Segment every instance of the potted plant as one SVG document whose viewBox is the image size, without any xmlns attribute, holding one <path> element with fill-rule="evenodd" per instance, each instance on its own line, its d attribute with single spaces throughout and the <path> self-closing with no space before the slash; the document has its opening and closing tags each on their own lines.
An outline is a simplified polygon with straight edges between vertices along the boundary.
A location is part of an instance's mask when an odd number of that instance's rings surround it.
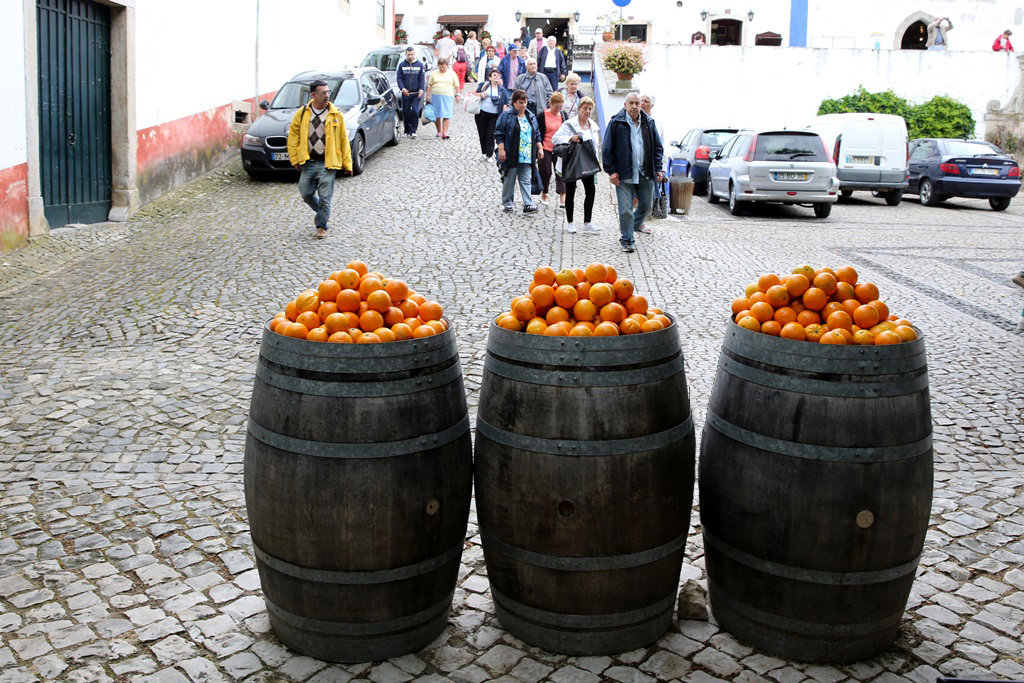
<svg viewBox="0 0 1024 683">
<path fill-rule="evenodd" d="M 489 31 L 485 30 L 481 30 L 479 34 L 479 40 L 482 40 L 481 41 L 485 39 L 491 38 L 491 34 Z"/>
<path fill-rule="evenodd" d="M 642 48 L 630 45 L 619 45 L 607 51 L 604 56 L 603 61 L 604 67 L 616 73 L 620 81 L 629 83 L 634 75 L 644 71 L 645 59 Z"/>
<path fill-rule="evenodd" d="M 438 29 L 433 36 L 432 40 L 436 43 L 436 41 L 440 40 L 443 36 L 443 30 L 445 29 Z"/>
<path fill-rule="evenodd" d="M 403 29 L 399 28 L 395 30 L 394 41 L 394 45 L 402 45 L 407 43 L 408 39 L 408 33 Z"/>
<path fill-rule="evenodd" d="M 597 18 L 598 26 L 605 26 L 602 36 L 603 42 L 610 42 L 614 40 L 616 30 L 620 24 L 625 23 L 618 14 L 612 13 L 601 15 Z"/>
</svg>

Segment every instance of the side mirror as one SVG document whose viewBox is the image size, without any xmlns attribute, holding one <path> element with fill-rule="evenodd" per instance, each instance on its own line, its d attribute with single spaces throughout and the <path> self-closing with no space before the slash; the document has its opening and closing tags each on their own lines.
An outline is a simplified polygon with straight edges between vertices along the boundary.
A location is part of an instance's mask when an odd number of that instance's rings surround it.
<svg viewBox="0 0 1024 683">
<path fill-rule="evenodd" d="M 269 110 L 270 103 L 266 100 L 263 100 L 259 102 L 259 108 L 263 110 Z"/>
<path fill-rule="evenodd" d="M 720 151 L 710 151 L 708 155 L 709 160 L 713 160 L 721 158 L 721 155 Z"/>
<path fill-rule="evenodd" d="M 679 141 L 671 141 L 669 144 L 672 146 L 676 147 L 680 147 L 680 145 Z"/>
<path fill-rule="evenodd" d="M 366 105 L 376 105 L 382 102 L 382 98 L 378 95 L 372 95 L 367 97 L 365 101 Z"/>
</svg>

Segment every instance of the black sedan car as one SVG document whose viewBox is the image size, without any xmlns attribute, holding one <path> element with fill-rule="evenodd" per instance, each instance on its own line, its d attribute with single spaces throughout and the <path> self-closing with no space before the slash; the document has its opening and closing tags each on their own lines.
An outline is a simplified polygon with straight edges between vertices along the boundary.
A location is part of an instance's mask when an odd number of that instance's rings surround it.
<svg viewBox="0 0 1024 683">
<path fill-rule="evenodd" d="M 694 189 L 695 194 L 703 194 L 706 190 L 707 173 L 711 162 L 710 153 L 720 151 L 724 146 L 737 132 L 737 128 L 693 128 L 679 141 L 669 143 L 677 149 L 670 152 L 670 169 L 674 168 L 671 164 L 676 161 L 676 168 L 680 161 L 686 162 L 687 169 L 686 174 L 695 182 Z"/>
<path fill-rule="evenodd" d="M 324 80 L 331 89 L 331 100 L 343 115 L 352 153 L 353 175 L 362 173 L 368 156 L 385 145 L 396 145 L 401 141 L 400 105 L 387 79 L 379 69 L 362 67 L 328 72 L 308 71 L 296 75 L 281 87 L 272 102 L 262 101 L 259 106 L 268 112 L 249 127 L 241 142 L 241 156 L 246 172 L 255 179 L 274 173 L 293 170 L 288 156 L 287 143 L 289 125 L 296 111 L 310 101 L 310 84 L 317 80 Z"/>
<path fill-rule="evenodd" d="M 959 139 L 921 138 L 909 142 L 907 194 L 919 194 L 922 205 L 933 206 L 951 197 L 988 199 L 991 209 L 998 211 L 1004 211 L 1021 187 L 1020 168 L 1016 161 L 996 146 L 984 141 Z"/>
</svg>

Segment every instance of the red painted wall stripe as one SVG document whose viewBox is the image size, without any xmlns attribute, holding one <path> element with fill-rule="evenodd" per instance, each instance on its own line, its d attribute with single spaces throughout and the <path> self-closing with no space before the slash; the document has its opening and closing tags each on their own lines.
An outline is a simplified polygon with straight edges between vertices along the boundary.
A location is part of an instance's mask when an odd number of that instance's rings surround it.
<svg viewBox="0 0 1024 683">
<path fill-rule="evenodd" d="M 27 240 L 28 232 L 28 224 L 27 183 L 28 167 L 27 162 L 0 170 L 0 251 L 7 251 L 23 244 Z"/>
</svg>

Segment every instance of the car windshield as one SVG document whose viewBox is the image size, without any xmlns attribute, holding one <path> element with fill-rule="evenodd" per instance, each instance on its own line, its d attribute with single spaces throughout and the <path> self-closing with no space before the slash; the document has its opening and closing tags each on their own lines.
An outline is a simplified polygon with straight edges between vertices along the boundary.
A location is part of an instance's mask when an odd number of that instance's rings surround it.
<svg viewBox="0 0 1024 683">
<path fill-rule="evenodd" d="M 370 66 L 375 67 L 385 72 L 396 70 L 400 62 L 405 57 L 402 53 L 391 51 L 383 52 L 371 52 L 363 61 L 361 66 L 365 67 Z"/>
<path fill-rule="evenodd" d="M 985 143 L 953 140 L 947 140 L 943 142 L 947 155 L 958 156 L 965 156 L 997 155 L 1001 154 Z"/>
<path fill-rule="evenodd" d="M 786 134 L 763 134 L 758 136 L 755 156 L 756 160 L 792 160 L 815 161 L 827 161 L 821 139 L 816 135 Z"/>
<path fill-rule="evenodd" d="M 304 105 L 310 101 L 310 81 L 304 82 L 288 82 L 279 90 L 270 107 L 272 109 L 295 109 Z M 359 92 L 357 80 L 349 79 L 342 81 L 338 79 L 325 79 L 328 86 L 335 95 L 334 101 L 336 106 L 340 108 L 347 108 L 359 104 Z"/>
<path fill-rule="evenodd" d="M 705 146 L 722 146 L 737 132 L 734 130 L 710 130 L 704 132 L 701 137 L 700 145 Z"/>
</svg>

